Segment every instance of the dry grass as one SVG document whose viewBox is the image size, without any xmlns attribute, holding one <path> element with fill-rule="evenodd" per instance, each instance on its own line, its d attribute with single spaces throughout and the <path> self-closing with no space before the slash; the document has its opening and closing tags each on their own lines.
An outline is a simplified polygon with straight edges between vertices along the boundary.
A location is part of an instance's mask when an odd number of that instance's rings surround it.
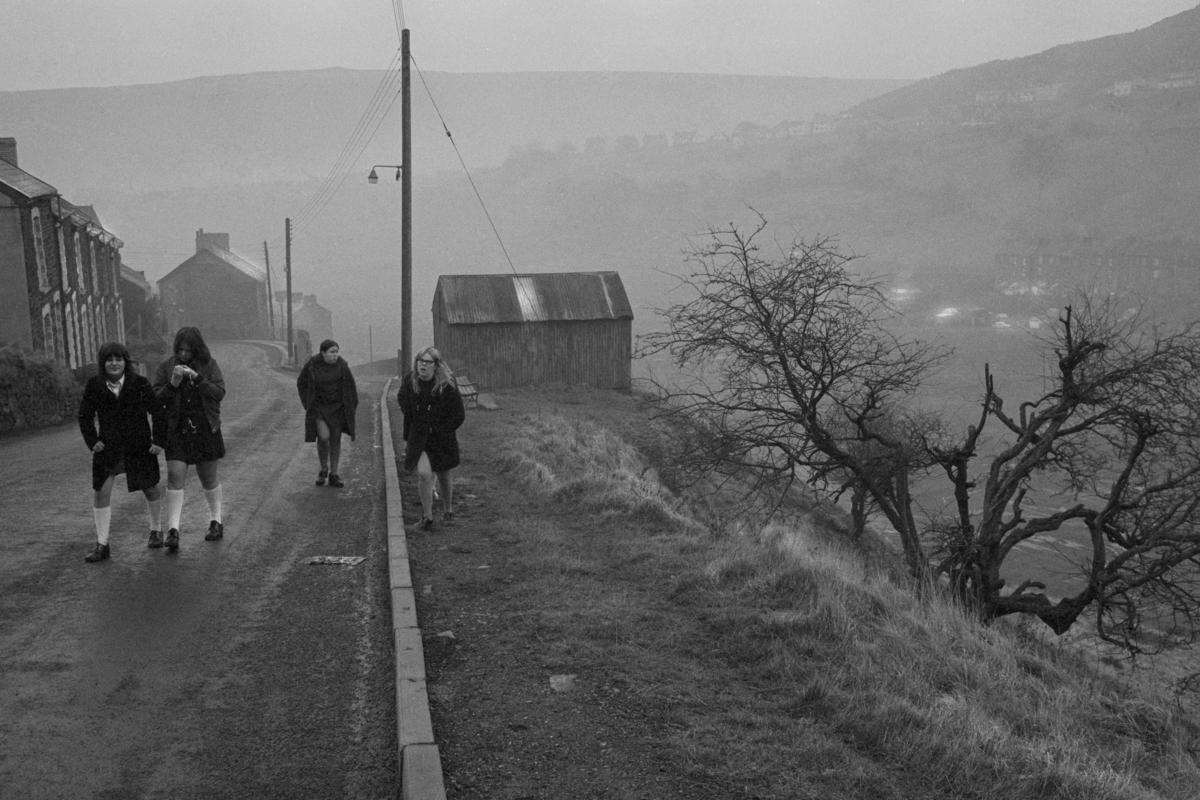
<svg viewBox="0 0 1200 800">
<path fill-rule="evenodd" d="M 917 597 L 881 564 L 808 512 L 768 527 L 719 523 L 711 512 L 713 497 L 681 497 L 666 489 L 644 452 L 670 453 L 669 445 L 635 447 L 620 413 L 563 411 L 528 413 L 512 428 L 503 469 L 525 490 L 566 517 L 587 517 L 589 534 L 610 544 L 581 546 L 579 527 L 562 520 L 520 519 L 512 531 L 540 577 L 536 593 L 562 599 L 525 619 L 548 646 L 547 658 L 571 665 L 602 663 L 622 667 L 641 702 L 666 710 L 670 742 L 693 780 L 720 783 L 744 797 L 1075 798 L 1090 800 L 1196 797 L 1200 781 L 1200 727 L 1163 692 L 1105 673 L 1069 647 L 1032 635 L 1020 625 L 980 626 L 947 603 Z M 643 417 L 638 435 L 650 436 L 654 429 Z M 624 415 L 637 404 L 621 399 Z"/>
</svg>

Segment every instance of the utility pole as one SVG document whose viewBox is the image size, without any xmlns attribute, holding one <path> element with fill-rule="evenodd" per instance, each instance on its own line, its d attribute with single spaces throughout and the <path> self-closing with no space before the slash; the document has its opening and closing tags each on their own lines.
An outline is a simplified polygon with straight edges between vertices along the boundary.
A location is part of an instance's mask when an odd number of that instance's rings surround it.
<svg viewBox="0 0 1200 800">
<path fill-rule="evenodd" d="M 412 290 L 411 191 L 412 169 L 410 133 L 410 31 L 405 27 L 401 33 L 401 55 L 402 59 L 401 74 L 402 156 L 402 222 L 401 283 L 402 327 L 400 375 L 404 375 L 412 366 Z"/>
<path fill-rule="evenodd" d="M 296 361 L 296 355 L 293 340 L 292 291 L 291 248 L 292 243 L 291 218 L 285 218 L 285 258 L 287 326 L 287 346 L 290 364 L 294 365 Z"/>
<path fill-rule="evenodd" d="M 276 334 L 273 311 L 274 301 L 272 287 L 270 265 L 268 247 L 268 243 L 264 240 L 263 245 L 267 277 L 268 299 L 268 313 L 270 334 L 271 338 L 275 338 Z"/>
</svg>

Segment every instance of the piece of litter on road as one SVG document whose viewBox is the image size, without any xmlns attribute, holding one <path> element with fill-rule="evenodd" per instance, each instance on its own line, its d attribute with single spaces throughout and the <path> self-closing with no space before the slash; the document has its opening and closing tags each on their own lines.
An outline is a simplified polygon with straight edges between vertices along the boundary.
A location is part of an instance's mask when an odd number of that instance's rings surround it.
<svg viewBox="0 0 1200 800">
<path fill-rule="evenodd" d="M 366 557 L 356 556 L 315 556 L 310 558 L 308 564 L 327 565 L 356 565 L 364 561 Z"/>
<path fill-rule="evenodd" d="M 552 690 L 559 692 L 568 692 L 574 689 L 576 676 L 575 674 L 563 674 L 559 675 L 554 675 L 550 676 L 549 680 Z"/>
</svg>

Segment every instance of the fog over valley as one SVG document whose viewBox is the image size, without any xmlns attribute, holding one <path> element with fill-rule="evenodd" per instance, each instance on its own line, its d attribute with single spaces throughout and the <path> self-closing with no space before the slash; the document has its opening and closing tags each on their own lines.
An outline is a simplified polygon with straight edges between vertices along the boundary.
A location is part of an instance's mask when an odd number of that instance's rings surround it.
<svg viewBox="0 0 1200 800">
<path fill-rule="evenodd" d="M 1200 85 L 1200 11 L 1191 10 L 1139 31 L 913 81 L 632 73 L 417 73 L 413 77 L 413 297 L 415 343 L 429 341 L 432 292 L 438 275 L 597 270 L 619 271 L 635 310 L 635 334 L 659 325 L 652 309 L 667 305 L 685 254 L 713 227 L 752 225 L 761 213 L 781 248 L 797 237 L 833 236 L 864 272 L 886 276 L 898 302 L 919 324 L 1028 329 L 1032 318 L 1050 318 L 1069 292 L 1082 286 L 1149 297 L 1165 315 L 1189 313 L 1200 287 L 1195 208 L 1200 207 Z M 392 356 L 399 338 L 400 185 L 384 167 L 375 186 L 365 180 L 372 166 L 400 161 L 399 103 L 368 136 L 357 131 L 371 105 L 391 102 L 381 71 L 329 69 L 250 74 L 111 88 L 0 92 L 0 134 L 17 139 L 21 168 L 55 186 L 71 203 L 92 205 L 104 225 L 124 241 L 123 262 L 155 282 L 192 254 L 196 230 L 228 232 L 233 251 L 262 266 L 267 243 L 274 290 L 284 287 L 284 220 L 293 219 L 293 287 L 333 311 L 334 332 L 354 361 Z M 1101 273 L 1078 254 L 1149 253 L 1172 261 L 1170 281 L 1132 283 Z M 1057 266 L 1034 269 L 1023 261 L 1039 253 Z M 347 159 L 345 149 L 357 134 L 367 145 Z"/>
</svg>

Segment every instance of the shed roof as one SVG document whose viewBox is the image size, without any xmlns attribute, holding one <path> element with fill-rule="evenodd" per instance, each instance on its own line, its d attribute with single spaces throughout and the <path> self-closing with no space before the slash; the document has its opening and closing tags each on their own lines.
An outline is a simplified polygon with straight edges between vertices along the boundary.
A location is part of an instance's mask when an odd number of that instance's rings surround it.
<svg viewBox="0 0 1200 800">
<path fill-rule="evenodd" d="M 53 187 L 5 160 L 0 158 L 0 183 L 10 187 L 23 196 L 30 199 L 40 197 L 56 195 L 58 191 Z"/>
<path fill-rule="evenodd" d="M 614 271 L 589 272 L 474 275 L 444 275 L 439 277 L 434 300 L 442 304 L 442 316 L 449 324 L 466 324 L 633 319 L 632 309 L 619 275 Z"/>
</svg>

